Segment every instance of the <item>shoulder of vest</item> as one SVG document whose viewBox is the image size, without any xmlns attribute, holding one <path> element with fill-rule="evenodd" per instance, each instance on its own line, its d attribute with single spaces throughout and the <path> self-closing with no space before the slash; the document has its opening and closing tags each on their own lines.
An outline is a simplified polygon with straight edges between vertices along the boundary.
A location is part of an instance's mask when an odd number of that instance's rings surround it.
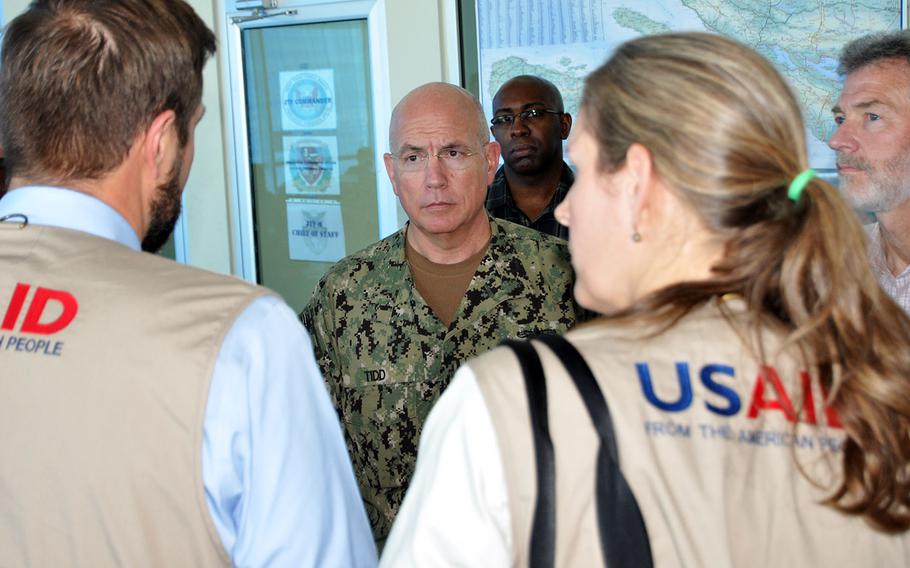
<svg viewBox="0 0 910 568">
<path fill-rule="evenodd" d="M 616 322 L 601 318 L 587 322 L 569 332 L 566 336 L 582 353 L 598 353 L 614 351 L 627 354 L 640 350 L 647 350 L 652 353 L 684 353 L 688 350 L 687 346 L 716 346 L 718 353 L 727 348 L 747 349 L 751 339 L 748 315 L 734 310 L 728 313 L 719 309 L 713 300 L 695 309 L 666 330 L 659 324 L 628 322 Z M 761 334 L 768 347 L 776 349 L 781 343 L 779 333 L 766 328 Z"/>
<path fill-rule="evenodd" d="M 91 268 L 85 267 L 101 277 L 115 277 L 123 281 L 130 281 L 130 285 L 142 289 L 164 289 L 171 290 L 179 287 L 220 289 L 224 293 L 231 291 L 236 294 L 247 296 L 275 294 L 267 289 L 238 278 L 183 264 L 155 254 L 137 251 L 111 240 L 80 232 L 60 229 L 65 235 L 67 249 L 62 254 L 79 254 L 84 262 L 95 264 Z"/>
</svg>

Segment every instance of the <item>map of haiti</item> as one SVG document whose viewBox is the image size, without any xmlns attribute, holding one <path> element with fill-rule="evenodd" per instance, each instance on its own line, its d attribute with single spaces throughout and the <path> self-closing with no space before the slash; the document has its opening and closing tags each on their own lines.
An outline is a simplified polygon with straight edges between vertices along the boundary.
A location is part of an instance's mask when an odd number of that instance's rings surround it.
<svg viewBox="0 0 910 568">
<path fill-rule="evenodd" d="M 568 112 L 576 114 L 585 76 L 604 61 L 619 43 L 638 36 L 671 31 L 706 31 L 724 34 L 751 46 L 774 63 L 789 81 L 802 105 L 810 144 L 810 161 L 815 168 L 833 168 L 833 154 L 825 145 L 834 127 L 830 110 L 840 90 L 840 80 L 836 72 L 838 52 L 847 41 L 866 33 L 899 29 L 902 19 L 902 1 L 894 0 L 656 0 L 477 0 L 478 34 L 480 45 L 482 98 L 486 109 L 491 108 L 492 96 L 503 82 L 518 74 L 530 74 L 545 77 L 561 89 Z"/>
</svg>

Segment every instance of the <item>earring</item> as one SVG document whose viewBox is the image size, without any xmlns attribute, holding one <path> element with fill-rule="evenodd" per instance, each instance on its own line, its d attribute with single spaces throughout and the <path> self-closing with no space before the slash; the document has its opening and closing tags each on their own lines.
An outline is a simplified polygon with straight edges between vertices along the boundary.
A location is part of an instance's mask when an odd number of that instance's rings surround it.
<svg viewBox="0 0 910 568">
<path fill-rule="evenodd" d="M 639 232 L 637 230 L 635 231 L 634 231 L 631 237 L 631 240 L 636 243 L 637 243 L 641 242 L 642 238 Z"/>
</svg>

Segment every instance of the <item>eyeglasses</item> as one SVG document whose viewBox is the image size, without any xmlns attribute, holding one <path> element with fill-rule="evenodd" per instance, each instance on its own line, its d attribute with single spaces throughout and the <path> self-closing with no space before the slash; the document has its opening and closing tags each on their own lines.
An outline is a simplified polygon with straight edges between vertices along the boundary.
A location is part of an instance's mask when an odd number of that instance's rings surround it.
<svg viewBox="0 0 910 568">
<path fill-rule="evenodd" d="M 467 169 L 471 164 L 470 158 L 481 153 L 470 148 L 461 146 L 450 146 L 434 154 L 419 150 L 412 150 L 397 154 L 389 153 L 391 157 L 395 158 L 401 171 L 406 172 L 419 172 L 425 169 L 431 156 L 437 157 L 441 165 L 450 170 L 458 171 Z"/>
<path fill-rule="evenodd" d="M 546 114 L 552 114 L 561 115 L 565 112 L 548 109 L 541 109 L 531 108 L 516 114 L 506 114 L 494 116 L 490 122 L 494 128 L 514 125 L 515 118 L 519 117 L 525 122 L 531 122 L 543 117 Z"/>
</svg>

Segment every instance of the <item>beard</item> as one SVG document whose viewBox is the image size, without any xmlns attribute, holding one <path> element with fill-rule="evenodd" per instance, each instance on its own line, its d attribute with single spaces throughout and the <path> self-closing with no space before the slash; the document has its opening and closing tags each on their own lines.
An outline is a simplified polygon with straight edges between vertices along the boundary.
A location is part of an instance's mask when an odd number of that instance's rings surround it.
<svg viewBox="0 0 910 568">
<path fill-rule="evenodd" d="M 165 245 L 172 234 L 181 212 L 182 203 L 181 201 L 182 189 L 180 181 L 182 177 L 182 150 L 176 157 L 169 179 L 157 188 L 157 194 L 151 206 L 151 215 L 149 225 L 141 244 L 142 251 L 156 253 Z"/>
<path fill-rule="evenodd" d="M 838 155 L 837 164 L 858 168 L 864 171 L 867 178 L 865 183 L 859 180 L 852 180 L 846 176 L 840 177 L 839 184 L 842 193 L 850 205 L 855 209 L 868 212 L 880 213 L 892 210 L 910 198 L 910 152 L 896 156 L 874 168 L 866 159 Z"/>
</svg>

